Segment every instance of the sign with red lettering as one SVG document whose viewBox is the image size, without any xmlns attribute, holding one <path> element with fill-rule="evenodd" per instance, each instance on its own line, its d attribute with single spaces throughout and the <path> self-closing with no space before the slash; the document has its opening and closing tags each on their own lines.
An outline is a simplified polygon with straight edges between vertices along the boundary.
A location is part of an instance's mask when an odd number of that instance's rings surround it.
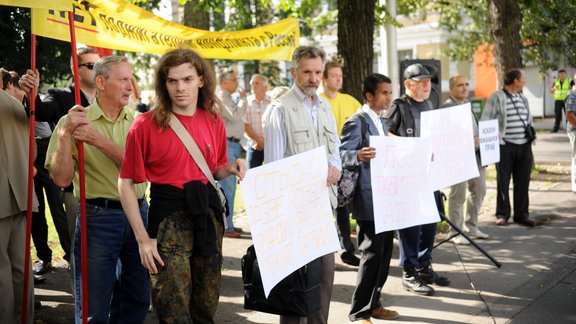
<svg viewBox="0 0 576 324">
<path fill-rule="evenodd" d="M 433 194 L 430 175 L 432 149 L 431 148 L 431 139 L 427 138 L 393 137 L 381 136 L 370 136 L 370 146 L 375 148 L 377 153 L 374 159 L 370 161 L 375 229 L 376 233 L 405 228 L 417 225 L 432 223 L 440 221 Z"/>
</svg>

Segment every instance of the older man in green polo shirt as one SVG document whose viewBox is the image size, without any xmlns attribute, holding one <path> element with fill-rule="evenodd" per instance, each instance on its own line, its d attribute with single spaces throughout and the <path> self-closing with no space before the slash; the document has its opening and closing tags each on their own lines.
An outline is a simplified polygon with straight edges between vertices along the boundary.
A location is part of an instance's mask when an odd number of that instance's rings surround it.
<svg viewBox="0 0 576 324">
<path fill-rule="evenodd" d="M 137 243 L 120 203 L 117 183 L 127 135 L 134 118 L 133 112 L 125 107 L 133 90 L 131 82 L 132 68 L 125 57 L 109 56 L 101 59 L 94 65 L 95 81 L 98 90 L 96 100 L 93 104 L 87 107 L 75 106 L 58 122 L 48 148 L 46 164 L 57 186 L 66 187 L 74 180 L 75 195 L 79 196 L 78 156 L 77 141 L 84 141 L 87 216 L 88 270 L 88 315 L 91 320 L 100 323 L 132 322 L 141 323 L 145 320 L 149 306 L 150 286 L 146 269 L 141 265 Z M 81 281 L 86 279 L 80 272 L 80 223 L 77 219 L 73 267 L 74 271 L 76 321 L 81 320 Z M 141 215 L 145 225 L 147 222 L 147 203 L 145 199 L 145 184 L 136 186 Z M 121 261 L 122 271 L 117 271 L 118 260 Z"/>
</svg>

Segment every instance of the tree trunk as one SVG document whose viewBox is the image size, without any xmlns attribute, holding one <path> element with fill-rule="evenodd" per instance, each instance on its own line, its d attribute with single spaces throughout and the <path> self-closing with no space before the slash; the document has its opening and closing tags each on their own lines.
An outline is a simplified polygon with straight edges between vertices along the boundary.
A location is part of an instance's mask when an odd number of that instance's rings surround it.
<svg viewBox="0 0 576 324">
<path fill-rule="evenodd" d="M 373 69 L 373 48 L 375 17 L 375 0 L 338 0 L 338 42 L 337 46 L 339 55 L 344 59 L 343 73 L 344 79 L 342 92 L 347 93 L 351 95 L 361 102 L 363 102 L 361 91 L 362 83 L 365 77 L 372 73 Z"/>
<path fill-rule="evenodd" d="M 185 4 L 184 9 L 184 13 L 183 24 L 186 26 L 204 30 L 210 30 L 210 15 L 208 10 L 202 10 L 198 7 L 197 7 L 201 0 L 188 0 Z"/>
<path fill-rule="evenodd" d="M 496 67 L 498 78 L 498 89 L 503 86 L 504 73 L 511 68 L 522 68 L 521 44 L 520 37 L 520 30 L 522 22 L 522 16 L 519 5 L 517 0 L 489 0 L 489 9 L 491 21 L 491 29 L 494 42 L 494 63 Z"/>
</svg>

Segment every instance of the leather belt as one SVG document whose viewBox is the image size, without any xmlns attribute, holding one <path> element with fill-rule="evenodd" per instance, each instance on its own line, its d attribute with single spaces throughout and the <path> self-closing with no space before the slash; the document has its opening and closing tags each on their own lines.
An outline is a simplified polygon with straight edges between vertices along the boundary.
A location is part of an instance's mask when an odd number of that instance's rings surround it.
<svg viewBox="0 0 576 324">
<path fill-rule="evenodd" d="M 241 142 L 239 141 L 241 140 L 234 137 L 227 137 L 227 139 L 233 142 L 237 143 Z"/>
<path fill-rule="evenodd" d="M 105 208 L 116 209 L 122 209 L 121 201 L 102 198 L 94 198 L 92 199 L 86 199 L 86 203 L 92 205 L 101 207 Z M 142 199 L 138 199 L 138 204 L 140 208 L 142 207 L 145 200 L 144 198 L 140 198 Z"/>
</svg>

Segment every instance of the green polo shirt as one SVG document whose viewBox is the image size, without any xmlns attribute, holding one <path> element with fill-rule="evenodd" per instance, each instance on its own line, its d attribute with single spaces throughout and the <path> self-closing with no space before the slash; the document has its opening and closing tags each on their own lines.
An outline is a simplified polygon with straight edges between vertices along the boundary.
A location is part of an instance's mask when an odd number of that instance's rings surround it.
<svg viewBox="0 0 576 324">
<path fill-rule="evenodd" d="M 112 160 L 94 146 L 84 143 L 86 195 L 86 199 L 101 198 L 119 200 L 118 182 L 119 172 L 119 166 Z M 88 107 L 87 117 L 92 127 L 105 137 L 124 148 L 129 129 L 134 120 L 134 113 L 125 107 L 121 112 L 115 122 L 110 121 L 104 114 L 96 100 L 95 103 Z M 50 169 L 50 162 L 58 144 L 58 136 L 60 129 L 64 127 L 67 115 L 61 118 L 54 131 L 49 144 L 45 164 L 46 169 Z M 135 187 L 138 199 L 144 197 L 146 190 L 147 183 L 135 185 Z M 77 141 L 73 138 L 73 157 L 76 170 L 78 171 L 78 160 Z M 79 174 L 76 172 L 73 180 L 74 186 L 74 193 L 76 197 L 80 197 L 79 188 Z"/>
</svg>

